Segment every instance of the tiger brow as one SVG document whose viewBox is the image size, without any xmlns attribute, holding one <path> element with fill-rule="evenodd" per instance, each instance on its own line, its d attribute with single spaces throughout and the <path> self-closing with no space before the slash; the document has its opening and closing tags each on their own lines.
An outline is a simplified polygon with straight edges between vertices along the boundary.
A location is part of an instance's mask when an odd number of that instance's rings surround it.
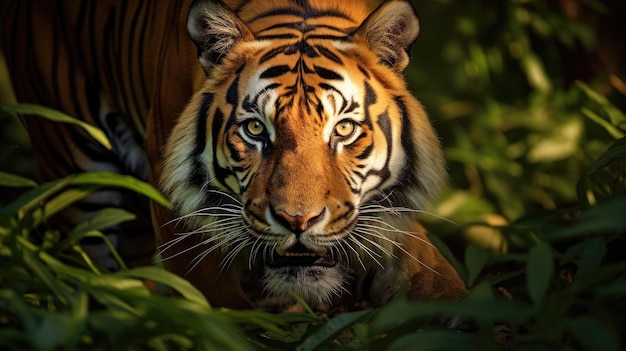
<svg viewBox="0 0 626 351">
<path fill-rule="evenodd" d="M 304 19 L 323 17 L 336 17 L 348 20 L 354 22 L 354 19 L 343 13 L 339 11 L 328 10 L 324 11 L 317 11 L 310 9 L 303 10 L 299 10 L 292 8 L 287 8 L 283 7 L 261 13 L 247 21 L 248 25 L 256 21 L 261 19 L 265 19 L 268 17 L 286 15 L 292 15 L 300 17 Z"/>
</svg>

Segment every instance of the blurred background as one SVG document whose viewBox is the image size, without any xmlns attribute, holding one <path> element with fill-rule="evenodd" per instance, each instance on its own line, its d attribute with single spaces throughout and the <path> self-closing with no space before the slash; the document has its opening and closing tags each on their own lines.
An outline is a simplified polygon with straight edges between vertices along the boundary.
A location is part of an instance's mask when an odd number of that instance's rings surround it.
<svg viewBox="0 0 626 351">
<path fill-rule="evenodd" d="M 527 217 L 544 215 L 577 204 L 577 182 L 592 162 L 617 139 L 623 136 L 626 125 L 623 112 L 626 107 L 626 23 L 622 19 L 626 13 L 626 2 L 619 0 L 545 0 L 467 1 L 414 1 L 421 21 L 421 33 L 412 50 L 412 64 L 407 71 L 407 78 L 413 92 L 425 105 L 440 135 L 449 164 L 450 188 L 440 202 L 436 213 L 460 223 L 498 226 Z M 617 191 L 624 193 L 624 161 L 594 176 L 607 178 L 602 181 L 588 182 L 602 188 L 589 193 L 589 202 L 597 201 L 592 196 L 610 196 Z M 467 226 L 449 226 L 438 231 L 447 233 L 459 231 L 490 241 L 490 230 L 479 225 L 468 231 Z M 621 188 L 608 189 L 607 183 Z"/>
<path fill-rule="evenodd" d="M 622 137 L 625 129 L 626 91 L 625 59 L 626 3 L 622 0 L 419 0 L 413 0 L 421 21 L 421 34 L 412 50 L 412 63 L 406 73 L 410 89 L 424 104 L 440 135 L 449 164 L 450 186 L 433 211 L 439 215 L 464 225 L 452 225 L 427 216 L 427 222 L 433 219 L 435 231 L 448 233 L 473 232 L 483 240 L 498 242 L 496 227 L 524 218 L 566 208 L 577 203 L 577 182 L 589 165 L 617 139 Z M 0 136 L 0 170 L 35 178 L 28 141 L 19 120 L 2 118 Z M 624 162 L 594 176 L 606 178 L 587 200 L 593 202 L 596 196 L 611 196 L 623 182 Z M 0 67 L 1 102 L 12 102 L 6 71 Z M 612 190 L 606 184 L 615 184 Z"/>
</svg>

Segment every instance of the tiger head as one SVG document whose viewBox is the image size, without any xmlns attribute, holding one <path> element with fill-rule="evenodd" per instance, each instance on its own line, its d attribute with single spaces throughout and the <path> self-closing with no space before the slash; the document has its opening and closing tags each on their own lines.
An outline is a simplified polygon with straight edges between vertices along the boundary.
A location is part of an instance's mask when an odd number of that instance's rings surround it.
<svg viewBox="0 0 626 351">
<path fill-rule="evenodd" d="M 389 0 L 379 5 L 371 1 L 251 1 L 236 7 L 213 1 L 195 1 L 190 10 L 187 29 L 198 48 L 199 61 L 206 75 L 203 85 L 181 115 L 167 144 L 161 185 L 189 229 L 180 235 L 200 236 L 203 253 L 221 255 L 220 270 L 242 260 L 249 270 L 259 271 L 262 294 L 286 303 L 294 291 L 315 307 L 327 304 L 347 290 L 346 285 L 368 272 L 383 271 L 393 274 L 407 252 L 403 246 L 416 213 L 424 209 L 446 179 L 440 144 L 421 105 L 407 90 L 403 75 L 408 62 L 408 49 L 419 33 L 419 24 L 413 8 L 407 0 Z M 203 265 L 201 256 L 194 264 Z"/>
</svg>

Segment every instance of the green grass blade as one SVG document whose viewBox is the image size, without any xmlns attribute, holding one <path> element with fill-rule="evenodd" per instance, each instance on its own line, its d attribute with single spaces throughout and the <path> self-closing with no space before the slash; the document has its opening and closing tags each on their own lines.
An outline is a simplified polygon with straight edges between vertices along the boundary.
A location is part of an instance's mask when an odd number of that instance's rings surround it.
<svg viewBox="0 0 626 351">
<path fill-rule="evenodd" d="M 203 306 L 209 306 L 205 296 L 186 280 L 161 268 L 146 266 L 144 267 L 140 267 L 117 273 L 116 275 L 124 277 L 130 277 L 148 280 L 169 286 L 178 292 L 187 299 Z"/>
<path fill-rule="evenodd" d="M 96 213 L 93 217 L 78 225 L 68 233 L 68 240 L 72 242 L 77 242 L 91 231 L 98 231 L 124 222 L 132 220 L 136 218 L 134 214 L 125 210 L 116 208 L 104 208 Z"/>
<path fill-rule="evenodd" d="M 137 179 L 131 176 L 124 175 L 108 172 L 88 172 L 75 175 L 71 180 L 71 184 L 76 185 L 96 185 L 108 187 L 118 187 L 127 189 L 143 195 L 155 201 L 164 206 L 170 206 L 166 198 L 155 188 L 151 184 Z"/>
<path fill-rule="evenodd" d="M 296 349 L 298 351 L 310 351 L 315 350 L 334 339 L 337 335 L 370 316 L 373 312 L 373 310 L 364 310 L 355 312 L 345 313 L 333 318 L 304 340 Z"/>
<path fill-rule="evenodd" d="M 82 128 L 91 136 L 101 144 L 108 149 L 111 150 L 111 145 L 109 140 L 102 130 L 90 124 L 72 117 L 60 111 L 40 105 L 24 103 L 18 104 L 1 105 L 0 108 L 7 113 L 14 115 L 29 115 L 42 117 L 51 121 L 72 124 L 76 125 Z"/>
<path fill-rule="evenodd" d="M 9 173 L 0 171 L 0 187 L 20 188 L 21 187 L 36 187 L 38 183 L 30 179 Z"/>
<path fill-rule="evenodd" d="M 70 206 L 79 201 L 84 199 L 93 193 L 98 188 L 94 186 L 89 187 L 79 188 L 71 188 L 64 191 L 53 198 L 48 200 L 43 207 L 43 210 L 40 216 L 35 214 L 33 223 L 31 224 L 31 228 L 34 228 L 44 221 L 55 215 Z"/>
<path fill-rule="evenodd" d="M 27 211 L 36 206 L 40 206 L 44 200 L 53 195 L 59 191 L 69 183 L 69 177 L 45 183 L 35 188 L 28 191 L 8 205 L 0 210 L 0 216 L 11 217 L 17 216 L 18 213 Z"/>
</svg>

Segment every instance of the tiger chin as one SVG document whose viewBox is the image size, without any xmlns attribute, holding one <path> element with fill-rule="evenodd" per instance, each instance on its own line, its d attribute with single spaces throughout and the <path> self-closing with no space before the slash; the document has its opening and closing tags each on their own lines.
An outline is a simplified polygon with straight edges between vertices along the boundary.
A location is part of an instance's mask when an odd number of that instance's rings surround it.
<svg viewBox="0 0 626 351">
<path fill-rule="evenodd" d="M 428 240 L 417 220 L 447 179 L 440 143 L 421 104 L 407 91 L 403 73 L 409 61 L 409 49 L 419 32 L 419 21 L 409 1 L 250 1 L 195 1 L 189 12 L 187 29 L 198 50 L 198 59 L 206 77 L 178 120 L 166 147 L 160 186 L 170 199 L 176 212 L 159 238 L 165 267 L 189 277 L 214 305 L 238 308 L 258 308 L 273 311 L 288 310 L 294 303 L 293 293 L 319 311 L 383 305 L 404 289 L 411 298 L 453 300 L 466 294 L 465 286 L 453 268 Z"/>
</svg>

